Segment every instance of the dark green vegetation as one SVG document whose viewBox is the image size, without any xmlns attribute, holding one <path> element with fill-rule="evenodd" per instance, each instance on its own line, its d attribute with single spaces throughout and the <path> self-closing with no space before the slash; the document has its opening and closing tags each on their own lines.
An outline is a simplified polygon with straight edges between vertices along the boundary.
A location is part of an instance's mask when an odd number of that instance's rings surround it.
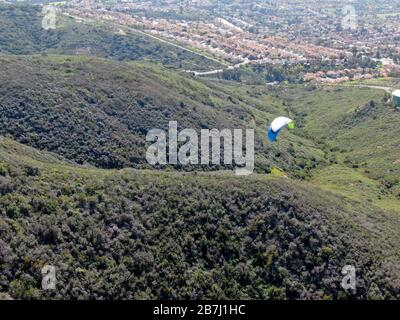
<svg viewBox="0 0 400 320">
<path fill-rule="evenodd" d="M 251 114 L 232 102 L 225 101 L 228 95 L 214 91 L 210 94 L 209 88 L 185 76 L 169 71 L 158 66 L 140 63 L 130 64 L 113 62 L 96 58 L 53 56 L 20 57 L 0 56 L 1 72 L 0 78 L 1 102 L 1 133 L 10 134 L 16 139 L 26 144 L 56 152 L 79 163 L 88 162 L 104 168 L 112 168 L 137 165 L 145 163 L 145 134 L 152 128 L 168 129 L 168 121 L 177 120 L 182 128 L 233 128 L 242 127 L 249 122 Z"/>
<path fill-rule="evenodd" d="M 389 179 L 397 176 L 398 165 L 391 159 L 399 157 L 397 149 L 385 150 L 397 143 L 394 123 L 399 115 L 392 106 L 383 102 L 384 91 L 353 88 L 278 87 L 274 89 L 189 77 L 152 64 L 112 62 L 97 58 L 62 56 L 1 56 L 1 131 L 26 144 L 55 152 L 77 162 L 108 168 L 129 167 L 144 164 L 144 134 L 151 127 L 165 127 L 168 120 L 178 120 L 183 127 L 256 127 L 258 163 L 273 174 L 238 178 L 229 173 L 171 173 L 126 169 L 119 171 L 77 166 L 43 151 L 26 147 L 7 139 L 1 139 L 0 262 L 1 268 L 0 291 L 14 298 L 331 298 L 399 298 L 399 214 L 398 182 Z M 293 132 L 285 131 L 277 144 L 269 145 L 263 137 L 267 122 L 279 114 L 288 114 L 297 120 L 298 128 Z M 47 263 L 56 265 L 59 271 L 58 292 L 40 291 L 40 268 Z M 357 294 L 347 293 L 340 288 L 341 268 L 347 264 L 356 265 L 358 274 Z M 368 152 L 368 147 L 374 148 L 375 138 L 378 144 L 386 139 L 379 153 Z M 371 144 L 363 144 L 368 133 Z M 296 176 L 310 181 L 295 181 Z M 387 136 L 378 140 L 378 134 Z"/>
<path fill-rule="evenodd" d="M 171 52 L 162 43 L 158 53 L 147 39 L 131 40 L 139 54 L 123 55 L 132 38 L 113 35 L 106 26 L 89 27 L 64 19 L 61 30 L 45 33 L 38 29 L 39 17 L 30 29 L 26 20 L 39 9 L 28 7 L 0 7 L 0 17 L 7 28 L 0 28 L 0 60 L 0 298 L 196 298 L 314 299 L 369 298 L 400 298 L 400 183 L 400 114 L 387 99 L 384 90 L 355 87 L 321 87 L 302 85 L 284 85 L 269 87 L 216 79 L 198 78 L 150 61 L 115 61 L 147 58 L 159 61 L 168 55 L 164 64 L 177 66 Z M 254 128 L 256 132 L 256 175 L 236 178 L 230 171 L 217 171 L 218 167 L 178 167 L 155 171 L 145 161 L 145 135 L 150 128 L 166 128 L 170 120 L 178 121 L 180 128 Z M 295 131 L 283 131 L 276 144 L 266 142 L 265 131 L 271 119 L 286 114 L 297 121 Z M 341 270 L 346 263 L 357 267 L 357 293 L 345 292 L 340 288 Z M 41 268 L 46 264 L 57 266 L 57 291 L 41 291 Z M 397 86 L 398 80 L 365 82 L 377 86 Z M 94 48 L 87 52 L 97 56 L 72 55 L 88 44 Z M 187 63 L 199 63 L 197 57 L 188 57 Z M 125 38 L 119 47 L 112 44 Z"/>
<path fill-rule="evenodd" d="M 146 165 L 145 152 L 145 134 L 152 128 L 167 129 L 169 121 L 177 121 L 181 128 L 218 128 L 246 128 L 253 127 L 257 129 L 258 171 L 269 172 L 271 166 L 278 165 L 285 170 L 291 169 L 294 173 L 304 171 L 300 166 L 315 166 L 323 157 L 323 153 L 314 149 L 313 144 L 304 139 L 293 136 L 294 141 L 303 141 L 295 147 L 285 141 L 283 147 L 270 147 L 265 140 L 265 128 L 277 113 L 287 112 L 277 94 L 272 95 L 263 87 L 242 87 L 237 84 L 223 83 L 195 79 L 187 74 L 169 70 L 158 65 L 148 63 L 116 62 L 92 57 L 56 56 L 0 56 L 0 133 L 11 135 L 20 142 L 42 149 L 55 152 L 79 163 L 87 162 L 103 168 L 142 167 Z"/>
<path fill-rule="evenodd" d="M 10 135 L 19 142 L 57 153 L 80 164 L 87 163 L 103 168 L 148 167 L 145 157 L 145 134 L 152 128 L 167 129 L 168 121 L 178 121 L 180 128 L 256 128 L 256 172 L 268 173 L 275 167 L 294 177 L 311 179 L 337 191 L 342 186 L 355 186 L 352 191 L 359 197 L 357 180 L 368 181 L 374 191 L 363 193 L 364 200 L 372 201 L 385 208 L 399 208 L 399 129 L 400 113 L 389 103 L 383 90 L 350 87 L 278 86 L 270 89 L 263 86 L 238 84 L 234 82 L 195 78 L 151 63 L 116 62 L 92 57 L 56 56 L 0 56 L 0 132 L 4 135 Z M 298 127 L 294 132 L 284 131 L 278 144 L 269 144 L 265 138 L 266 127 L 273 118 L 283 114 L 288 115 L 296 120 Z M 342 182 L 329 181 L 334 177 L 328 172 L 345 172 L 350 170 Z M 187 170 L 214 170 L 219 168 L 201 167 L 175 168 Z"/>
<path fill-rule="evenodd" d="M 166 298 L 245 298 L 268 299 L 295 298 L 399 298 L 399 221 L 397 217 L 366 205 L 289 180 L 262 176 L 238 178 L 230 174 L 189 173 L 183 174 L 127 170 L 117 171 L 86 168 L 66 164 L 53 155 L 42 153 L 2 138 L 0 142 L 1 189 L 0 208 L 0 291 L 14 298 Z M 346 264 L 356 265 L 358 272 L 357 294 L 346 293 L 340 288 L 341 268 Z M 58 291 L 40 291 L 42 265 L 51 263 L 58 268 Z M 229 189 L 229 193 L 220 192 Z"/>
<path fill-rule="evenodd" d="M 120 29 L 111 26 L 101 25 L 88 25 L 81 23 L 76 23 L 73 19 L 57 14 L 57 29 L 44 30 L 41 25 L 42 21 L 41 7 L 24 5 L 18 6 L 4 5 L 0 4 L 0 52 L 12 54 L 28 54 L 45 53 L 68 54 L 86 54 L 118 60 L 153 60 L 172 67 L 194 70 L 207 70 L 220 67 L 218 63 L 185 50 L 160 42 L 149 37 L 131 32 L 124 34 L 119 34 Z"/>
</svg>

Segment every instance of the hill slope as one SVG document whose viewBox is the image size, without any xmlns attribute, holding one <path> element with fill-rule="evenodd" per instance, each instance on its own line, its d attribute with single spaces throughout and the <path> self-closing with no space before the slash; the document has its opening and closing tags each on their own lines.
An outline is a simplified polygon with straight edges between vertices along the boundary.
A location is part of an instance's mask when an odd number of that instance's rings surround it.
<svg viewBox="0 0 400 320">
<path fill-rule="evenodd" d="M 300 169 L 297 163 L 323 161 L 323 153 L 306 139 L 292 135 L 297 153 L 289 152 L 293 147 L 292 139 L 284 140 L 282 145 L 278 147 L 265 144 L 265 132 L 267 124 L 275 115 L 284 112 L 282 103 L 263 87 L 241 86 L 196 79 L 188 75 L 167 69 L 155 64 L 115 62 L 92 57 L 56 56 L 0 56 L 0 133 L 12 135 L 18 141 L 42 149 L 55 152 L 79 163 L 87 162 L 105 168 L 138 167 L 146 165 L 144 139 L 147 132 L 154 128 L 167 129 L 169 121 L 178 121 L 179 129 L 186 128 L 211 128 L 223 129 L 256 128 L 256 147 L 259 152 L 257 162 L 259 170 L 268 170 L 269 166 L 276 164 L 285 169 Z"/>
<path fill-rule="evenodd" d="M 0 29 L 0 199 L 0 297 L 27 298 L 233 298 L 273 299 L 282 298 L 400 298 L 400 180 L 400 113 L 388 102 L 384 91 L 371 88 L 321 87 L 310 85 L 281 85 L 273 87 L 194 77 L 175 68 L 206 69 L 213 66 L 199 57 L 140 36 L 116 34 L 110 26 L 80 25 L 67 18 L 61 18 L 57 29 L 44 32 L 40 27 L 39 7 L 0 6 L 0 21 L 5 28 Z M 151 171 L 145 159 L 145 134 L 152 128 L 167 129 L 168 121 L 178 121 L 179 128 L 256 129 L 256 174 L 249 177 L 236 177 L 228 171 L 200 172 L 227 168 L 211 166 L 177 167 L 162 171 Z M 297 129 L 283 131 L 277 143 L 270 144 L 265 137 L 266 127 L 275 117 L 284 115 L 296 119 Z M 57 266 L 58 291 L 40 291 L 41 269 L 46 263 Z M 341 268 L 347 264 L 357 266 L 357 291 L 352 293 L 341 290 Z M 147 59 L 163 62 L 131 61 Z"/>
<path fill-rule="evenodd" d="M 227 174 L 167 173 L 124 169 L 120 171 L 86 168 L 66 163 L 56 156 L 34 150 L 1 137 L 0 142 L 1 189 L 0 206 L 0 291 L 14 298 L 190 298 L 248 298 L 261 299 L 294 298 L 399 298 L 399 219 L 379 209 L 304 185 L 288 179 L 262 176 L 238 177 Z M 57 266 L 58 291 L 39 291 L 41 278 L 40 270 L 45 263 Z M 357 267 L 357 293 L 347 293 L 340 288 L 341 270 L 347 263 Z"/>
<path fill-rule="evenodd" d="M 201 70 L 205 71 L 222 67 L 219 63 L 182 49 L 166 44 L 145 36 L 129 32 L 125 34 L 118 33 L 119 30 L 110 25 L 85 25 L 58 13 L 56 21 L 56 29 L 44 30 L 41 25 L 43 17 L 41 6 L 23 5 L 8 5 L 0 4 L 0 23 L 2 27 L 0 31 L 0 52 L 11 54 L 35 54 L 42 53 L 65 54 L 84 54 L 119 60 L 140 60 L 147 59 L 160 62 L 169 66 L 191 70 Z"/>
<path fill-rule="evenodd" d="M 226 127 L 231 128 L 241 126 L 246 122 L 240 119 L 250 115 L 232 104 L 230 114 L 221 108 L 213 108 L 211 100 L 202 88 L 188 77 L 184 77 L 155 65 L 118 63 L 94 58 L 57 56 L 47 57 L 22 57 L 2 56 L 1 61 L 1 105 L 2 133 L 9 133 L 23 143 L 57 152 L 81 163 L 85 161 L 104 167 L 110 168 L 134 165 L 144 161 L 144 138 L 147 131 L 153 128 L 167 128 L 169 120 L 178 120 L 181 127 Z"/>
<path fill-rule="evenodd" d="M 311 94 L 300 87 L 296 87 L 283 93 L 281 98 L 288 101 L 295 113 L 299 115 L 302 127 L 301 134 L 306 137 L 315 141 L 319 148 L 327 153 L 332 165 L 321 170 L 314 170 L 312 174 L 315 182 L 337 191 L 363 199 L 369 202 L 380 203 L 384 206 L 395 208 L 400 213 L 400 130 L 398 124 L 400 120 L 400 113 L 388 99 L 388 95 L 382 90 L 372 88 L 340 87 L 333 88 L 320 88 Z M 383 200 L 389 194 L 387 201 Z"/>
<path fill-rule="evenodd" d="M 352 88 L 316 88 L 304 86 L 281 86 L 271 89 L 265 87 L 196 78 L 186 74 L 167 69 L 157 64 L 140 62 L 117 62 L 93 57 L 61 56 L 14 56 L 2 55 L 0 59 L 0 133 L 10 135 L 17 141 L 41 149 L 54 152 L 80 164 L 87 163 L 104 168 L 121 168 L 126 167 L 147 168 L 145 135 L 152 128 L 168 129 L 168 121 L 178 121 L 179 129 L 192 128 L 199 130 L 203 128 L 216 129 L 254 128 L 256 132 L 256 171 L 265 173 L 276 167 L 288 175 L 312 180 L 317 184 L 331 190 L 362 198 L 383 208 L 400 212 L 399 149 L 400 142 L 396 124 L 400 119 L 400 113 L 383 101 L 384 92 L 379 90 Z M 296 120 L 298 128 L 293 131 L 284 131 L 277 144 L 268 143 L 265 136 L 266 128 L 272 119 L 281 115 L 288 115 Z M 207 166 L 179 167 L 175 169 L 194 170 L 215 170 L 219 167 Z"/>
</svg>

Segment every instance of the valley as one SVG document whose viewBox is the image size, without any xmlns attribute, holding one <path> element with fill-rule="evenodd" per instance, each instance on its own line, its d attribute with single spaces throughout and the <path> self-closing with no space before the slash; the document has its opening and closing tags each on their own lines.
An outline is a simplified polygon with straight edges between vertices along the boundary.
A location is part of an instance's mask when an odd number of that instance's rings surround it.
<svg viewBox="0 0 400 320">
<path fill-rule="evenodd" d="M 248 63 L 226 70 L 226 61 L 137 32 L 121 33 L 114 23 L 98 20 L 82 23 L 63 14 L 56 29 L 44 32 L 41 27 L 41 7 L 27 4 L 0 4 L 0 171 L 0 299 L 162 299 L 278 299 L 400 299 L 400 111 L 392 102 L 391 92 L 400 86 L 399 77 L 389 76 L 335 83 L 305 82 L 298 79 L 306 73 L 295 65 L 280 67 L 272 65 L 259 70 Z M 146 159 L 147 135 L 152 128 L 167 131 L 170 121 L 178 122 L 178 131 L 189 127 L 199 134 L 201 129 L 254 129 L 255 163 L 254 173 L 248 176 L 235 176 L 237 165 L 179 164 L 151 165 Z M 269 142 L 265 133 L 272 120 L 283 115 L 295 120 L 296 128 L 282 131 L 276 143 Z M 57 290 L 41 290 L 41 267 L 50 263 L 57 268 Z M 347 291 L 341 287 L 342 269 L 347 264 L 357 268 L 357 291 Z"/>
</svg>

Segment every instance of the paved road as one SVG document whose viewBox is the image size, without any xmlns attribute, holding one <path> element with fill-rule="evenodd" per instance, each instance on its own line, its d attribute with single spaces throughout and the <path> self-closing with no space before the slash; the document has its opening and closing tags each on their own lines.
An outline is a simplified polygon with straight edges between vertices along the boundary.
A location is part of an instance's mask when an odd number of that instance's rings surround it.
<svg viewBox="0 0 400 320">
<path fill-rule="evenodd" d="M 395 90 L 393 87 L 379 86 L 375 85 L 359 84 L 321 84 L 324 86 L 348 87 L 361 88 L 369 88 L 374 89 L 383 90 L 389 93 L 391 93 Z"/>
<path fill-rule="evenodd" d="M 393 89 L 395 88 L 382 86 L 370 85 L 365 85 L 361 84 L 359 85 L 354 85 L 355 87 L 364 88 L 370 88 L 375 89 L 384 90 L 389 93 L 391 93 L 395 90 Z"/>
</svg>

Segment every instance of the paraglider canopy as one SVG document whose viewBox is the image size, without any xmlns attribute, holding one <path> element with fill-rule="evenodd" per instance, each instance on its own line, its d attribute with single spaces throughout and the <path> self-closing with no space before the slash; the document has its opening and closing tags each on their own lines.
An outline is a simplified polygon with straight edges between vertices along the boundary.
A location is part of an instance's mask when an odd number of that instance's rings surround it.
<svg viewBox="0 0 400 320">
<path fill-rule="evenodd" d="M 274 119 L 268 129 L 268 137 L 269 141 L 274 142 L 277 138 L 280 132 L 283 128 L 287 127 L 290 129 L 294 129 L 295 125 L 294 121 L 286 117 L 279 117 L 275 119 Z"/>
</svg>

